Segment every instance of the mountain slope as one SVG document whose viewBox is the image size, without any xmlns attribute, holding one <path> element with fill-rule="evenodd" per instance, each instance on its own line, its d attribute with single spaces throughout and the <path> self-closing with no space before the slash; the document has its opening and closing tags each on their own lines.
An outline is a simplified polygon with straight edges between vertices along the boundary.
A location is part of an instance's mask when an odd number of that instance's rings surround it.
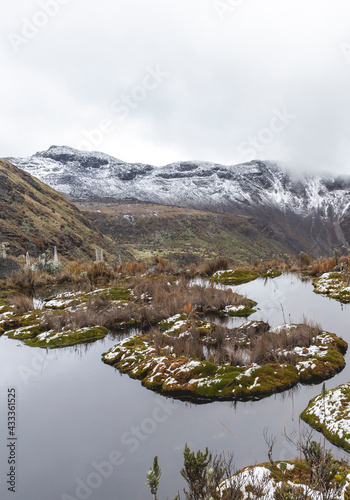
<svg viewBox="0 0 350 500">
<path fill-rule="evenodd" d="M 274 234 L 272 228 L 267 224 L 258 226 L 251 217 L 214 213 L 192 209 L 146 204 L 130 205 L 91 203 L 84 203 L 77 204 L 95 226 L 100 228 L 103 233 L 114 239 L 131 251 L 138 259 L 147 260 L 153 255 L 159 253 L 172 260 L 184 263 L 215 258 L 223 255 L 238 263 L 250 262 L 255 259 L 269 260 L 274 257 L 283 258 L 294 253 L 289 247 L 283 234 Z"/>
<path fill-rule="evenodd" d="M 74 205 L 54 190 L 8 162 L 0 160 L 0 243 L 6 243 L 9 255 L 19 255 L 28 251 L 32 256 L 36 256 L 45 249 L 57 246 L 59 253 L 66 256 L 73 255 L 77 257 L 94 257 L 96 244 L 111 252 L 115 250 L 115 244 L 94 230 L 91 223 Z"/>
<path fill-rule="evenodd" d="M 350 178 L 325 178 L 318 176 L 301 176 L 297 177 L 269 162 L 254 161 L 244 164 L 226 166 L 205 162 L 179 162 L 159 168 L 142 164 L 129 164 L 102 153 L 78 151 L 72 148 L 53 146 L 48 150 L 26 158 L 11 158 L 12 162 L 56 189 L 74 201 L 90 201 L 128 203 L 147 203 L 181 207 L 191 209 L 249 217 L 252 225 L 257 229 L 268 226 L 272 240 L 296 253 L 305 250 L 315 256 L 331 253 L 334 247 L 350 246 Z M 102 221 L 96 216 L 93 220 L 103 227 Z"/>
</svg>

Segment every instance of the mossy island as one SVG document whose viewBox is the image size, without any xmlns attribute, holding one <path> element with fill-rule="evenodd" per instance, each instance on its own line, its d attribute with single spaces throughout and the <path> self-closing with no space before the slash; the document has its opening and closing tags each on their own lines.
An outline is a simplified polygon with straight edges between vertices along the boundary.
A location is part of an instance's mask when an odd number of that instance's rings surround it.
<svg viewBox="0 0 350 500">
<path fill-rule="evenodd" d="M 9 338 L 23 341 L 27 346 L 45 348 L 61 348 L 95 341 L 103 338 L 111 331 L 107 327 L 99 324 L 96 305 L 109 303 L 117 307 L 122 308 L 130 294 L 128 290 L 121 288 L 106 288 L 87 292 L 65 292 L 50 296 L 41 301 L 21 297 L 14 306 L 4 306 L 0 313 L 0 324 L 1 332 L 6 334 Z M 29 309 L 27 313 L 21 314 L 23 308 Z"/>
<path fill-rule="evenodd" d="M 350 303 L 350 290 L 349 277 L 348 273 L 342 272 L 329 272 L 323 274 L 318 278 L 315 279 L 313 283 L 314 287 L 314 292 L 320 294 L 326 295 L 340 302 L 345 303 Z"/>
<path fill-rule="evenodd" d="M 302 412 L 301 417 L 304 421 L 317 430 L 324 434 L 327 439 L 332 443 L 343 448 L 350 453 L 350 383 L 346 383 L 317 396 L 311 400 L 307 408 Z"/>
<path fill-rule="evenodd" d="M 248 322 L 239 327 L 231 329 L 208 322 L 199 322 L 190 317 L 186 320 L 179 318 L 169 318 L 168 324 L 174 323 L 166 330 L 154 330 L 146 334 L 135 335 L 120 342 L 101 357 L 103 361 L 133 378 L 140 379 L 145 387 L 170 396 L 197 401 L 210 400 L 240 400 L 259 399 L 270 394 L 288 389 L 299 383 L 314 383 L 330 378 L 343 369 L 345 364 L 343 355 L 347 348 L 347 343 L 335 335 L 321 330 L 319 327 L 306 324 L 293 324 L 272 328 L 266 323 L 259 321 Z"/>
<path fill-rule="evenodd" d="M 240 269 L 236 270 L 230 269 L 232 270 L 220 270 L 214 273 L 211 279 L 216 283 L 227 285 L 235 285 L 235 286 L 250 282 L 258 278 L 260 274 L 254 271 L 246 269 Z"/>
<path fill-rule="evenodd" d="M 277 277 L 281 276 L 282 272 L 274 268 L 269 268 L 265 271 L 261 271 L 260 273 L 251 269 L 237 269 L 221 270 L 217 271 L 212 275 L 211 279 L 216 283 L 226 285 L 232 285 L 236 286 L 250 282 L 255 280 L 260 277 L 268 278 L 273 279 Z"/>
</svg>

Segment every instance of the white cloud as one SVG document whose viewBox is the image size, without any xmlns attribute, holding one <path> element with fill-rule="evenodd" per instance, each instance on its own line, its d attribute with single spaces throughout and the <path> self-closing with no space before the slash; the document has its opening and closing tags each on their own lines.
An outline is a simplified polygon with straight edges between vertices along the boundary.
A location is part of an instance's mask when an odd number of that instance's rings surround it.
<svg viewBox="0 0 350 500">
<path fill-rule="evenodd" d="M 296 118 L 258 153 L 261 158 L 281 161 L 297 169 L 347 171 L 350 152 L 349 98 L 350 64 L 343 47 L 350 43 L 349 4 L 344 0 L 284 0 L 245 0 L 234 2 L 221 20 L 213 0 L 134 0 L 130 2 L 102 0 L 98 3 L 91 0 L 19 0 L 14 3 L 3 3 L 0 8 L 2 22 L 1 33 L 2 77 L 0 81 L 2 120 L 0 152 L 3 156 L 30 154 L 54 144 L 67 144 L 75 147 L 82 138 L 82 130 L 95 130 L 103 119 L 113 120 L 114 132 L 105 135 L 99 149 L 125 160 L 137 160 L 159 165 L 182 159 L 204 159 L 228 164 L 240 161 L 239 147 L 251 137 L 257 136 L 268 127 L 275 108 L 288 110 Z M 111 103 L 141 84 L 148 66 L 158 66 L 171 75 L 122 119 L 111 112 Z M 43 25 L 29 41 L 14 51 L 8 38 L 11 33 L 21 34 L 28 24 L 41 19 Z M 47 21 L 40 13 L 49 3 L 60 7 Z"/>
</svg>

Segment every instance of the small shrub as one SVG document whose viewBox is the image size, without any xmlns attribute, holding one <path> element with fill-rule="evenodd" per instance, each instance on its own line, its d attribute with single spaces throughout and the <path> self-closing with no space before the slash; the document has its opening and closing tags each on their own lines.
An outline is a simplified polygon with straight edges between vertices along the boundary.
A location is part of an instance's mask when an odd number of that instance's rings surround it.
<svg viewBox="0 0 350 500">
<path fill-rule="evenodd" d="M 50 260 L 40 259 L 35 263 L 33 264 L 32 268 L 34 271 L 43 273 L 44 272 L 52 275 L 56 274 L 62 269 L 63 265 L 64 264 L 58 263 L 55 264 L 53 260 Z"/>
<path fill-rule="evenodd" d="M 13 288 L 20 290 L 20 291 L 33 290 L 37 287 L 43 284 L 42 276 L 34 272 L 31 268 L 27 267 L 17 272 L 13 273 L 7 278 L 6 283 L 6 287 L 10 289 Z"/>
<path fill-rule="evenodd" d="M 220 270 L 224 270 L 228 269 L 229 265 L 228 260 L 223 257 L 218 258 L 218 259 L 204 263 L 199 273 L 207 276 L 211 276 L 216 272 Z"/>
<path fill-rule="evenodd" d="M 27 295 L 23 294 L 19 294 L 15 296 L 13 296 L 11 300 L 10 298 L 10 303 L 15 306 L 14 312 L 17 314 L 22 315 L 30 311 L 34 310 L 33 298 Z"/>
<path fill-rule="evenodd" d="M 312 260 L 312 258 L 305 252 L 301 252 L 299 255 L 299 259 L 301 267 L 304 268 L 310 265 Z"/>
</svg>

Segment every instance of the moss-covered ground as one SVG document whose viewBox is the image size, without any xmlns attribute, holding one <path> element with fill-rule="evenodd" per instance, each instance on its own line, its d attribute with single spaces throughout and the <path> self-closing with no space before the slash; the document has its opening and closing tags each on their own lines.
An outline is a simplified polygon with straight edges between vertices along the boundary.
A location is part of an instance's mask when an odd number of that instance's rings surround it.
<svg viewBox="0 0 350 500">
<path fill-rule="evenodd" d="M 312 399 L 307 408 L 301 413 L 301 418 L 315 429 L 323 433 L 330 442 L 345 449 L 346 451 L 350 452 L 350 383 L 347 383 L 318 396 Z"/>
<path fill-rule="evenodd" d="M 350 303 L 350 285 L 347 276 L 342 272 L 331 272 L 327 273 L 323 273 L 320 277 L 315 279 L 313 283 L 314 287 L 314 292 L 319 294 L 323 294 L 328 296 L 340 302 L 345 303 Z"/>
<path fill-rule="evenodd" d="M 48 331 L 37 335 L 25 341 L 26 345 L 33 347 L 48 348 L 59 348 L 71 346 L 78 344 L 92 342 L 103 338 L 108 334 L 109 330 L 106 328 L 100 326 L 98 327 L 88 327 L 58 332 L 59 333 Z"/>
<path fill-rule="evenodd" d="M 252 281 L 256 279 L 261 275 L 251 270 L 246 269 L 240 269 L 238 270 L 232 270 L 218 271 L 211 277 L 215 282 L 226 285 L 240 285 Z"/>
<path fill-rule="evenodd" d="M 103 326 L 97 325 L 78 327 L 47 328 L 45 319 L 45 315 L 51 314 L 54 322 L 54 318 L 60 315 L 68 314 L 73 310 L 87 311 L 87 305 L 90 300 L 99 296 L 107 298 L 111 300 L 123 303 L 129 298 L 130 294 L 129 290 L 122 288 L 107 288 L 88 292 L 66 292 L 54 295 L 47 298 L 43 301 L 43 307 L 23 314 L 17 313 L 14 306 L 10 306 L 5 303 L 0 311 L 0 334 L 5 333 L 9 338 L 24 341 L 27 346 L 45 348 L 56 348 L 91 342 L 103 338 L 108 334 L 109 330 Z"/>
</svg>

